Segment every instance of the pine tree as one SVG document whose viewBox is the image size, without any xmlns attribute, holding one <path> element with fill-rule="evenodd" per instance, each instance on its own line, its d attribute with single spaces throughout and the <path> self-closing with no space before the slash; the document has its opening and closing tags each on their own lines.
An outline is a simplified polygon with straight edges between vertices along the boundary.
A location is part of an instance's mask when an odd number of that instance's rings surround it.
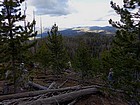
<svg viewBox="0 0 140 105">
<path fill-rule="evenodd" d="M 48 32 L 48 38 L 47 45 L 49 57 L 48 56 L 49 61 L 49 65 L 52 69 L 55 74 L 59 74 L 63 72 L 63 71 L 66 67 L 66 65 L 68 62 L 68 57 L 66 51 L 66 50 L 63 43 L 63 39 L 62 35 L 58 32 L 58 25 L 57 27 L 55 23 L 51 30 L 52 31 Z"/>
<path fill-rule="evenodd" d="M 26 0 L 4 0 L 0 2 L 0 9 L 1 7 L 0 15 L 0 41 L 1 39 L 0 46 L 0 58 L 2 58 L 0 62 L 2 64 L 4 64 L 6 72 L 9 71 L 11 72 L 11 77 L 13 78 L 10 78 L 11 80 L 14 84 L 14 92 L 16 92 L 17 84 L 17 80 L 20 76 L 21 75 L 19 69 L 20 64 L 23 62 L 25 55 L 24 57 L 24 52 L 34 45 L 34 44 L 29 41 L 28 42 L 29 38 L 34 37 L 37 33 L 38 32 L 33 33 L 33 27 L 35 24 L 35 19 L 32 23 L 28 22 L 25 26 L 21 25 L 24 23 L 26 17 L 24 13 L 24 15 L 22 15 L 21 6 L 20 8 L 21 4 Z"/>
<path fill-rule="evenodd" d="M 50 56 L 48 49 L 46 45 L 46 40 L 48 39 L 42 40 L 41 38 L 42 41 L 40 45 L 39 44 L 39 48 L 38 48 L 34 58 L 35 58 L 37 62 L 39 62 L 42 66 L 46 74 L 46 68 L 50 67 L 49 66 L 49 60 L 50 62 L 49 58 L 49 54 Z"/>
<path fill-rule="evenodd" d="M 116 33 L 115 40 L 114 38 L 112 49 L 108 60 L 107 60 L 110 64 L 110 66 L 114 68 L 114 74 L 116 82 L 114 83 L 115 87 L 124 90 L 130 96 L 129 99 L 135 99 L 135 102 L 138 102 L 138 89 L 140 85 L 139 83 L 140 77 L 139 79 L 140 67 L 140 13 L 139 9 L 140 5 L 140 1 L 138 0 L 123 0 L 124 5 L 121 7 L 115 3 L 114 4 L 111 0 L 111 6 L 121 18 L 120 21 L 115 22 L 110 19 L 109 21 L 112 26 L 117 28 L 118 30 Z"/>
<path fill-rule="evenodd" d="M 84 42 L 80 42 L 78 47 L 76 51 L 74 64 L 77 71 L 78 70 L 81 74 L 81 79 L 83 80 L 87 77 L 89 77 L 92 73 L 93 67 L 92 63 L 92 59 L 89 48 L 88 47 Z"/>
</svg>

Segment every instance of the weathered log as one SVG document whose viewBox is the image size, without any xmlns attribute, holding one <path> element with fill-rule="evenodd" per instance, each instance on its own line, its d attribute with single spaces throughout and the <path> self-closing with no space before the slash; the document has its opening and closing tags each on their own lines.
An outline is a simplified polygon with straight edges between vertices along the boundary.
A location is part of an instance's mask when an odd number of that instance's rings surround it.
<svg viewBox="0 0 140 105">
<path fill-rule="evenodd" d="M 11 99 L 14 99 L 26 97 L 31 97 L 43 94 L 50 92 L 58 92 L 70 90 L 76 90 L 80 89 L 80 88 L 79 84 L 78 86 L 69 87 L 56 89 L 40 90 L 38 91 L 33 91 L 21 93 L 14 94 L 4 95 L 0 96 L 0 101 Z"/>
<path fill-rule="evenodd" d="M 28 85 L 38 89 L 41 90 L 47 90 L 48 88 L 44 86 L 37 84 L 33 82 L 30 81 L 29 80 Z"/>
<path fill-rule="evenodd" d="M 49 86 L 48 89 L 54 89 L 56 85 L 56 82 L 52 82 Z"/>
<path fill-rule="evenodd" d="M 43 99 L 37 100 L 36 100 L 33 102 L 29 102 L 21 104 L 19 105 L 49 105 L 47 104 L 51 105 L 49 104 L 53 105 L 51 104 L 56 105 L 58 103 L 62 103 L 73 100 L 79 97 L 85 96 L 86 95 L 98 93 L 98 90 L 95 88 L 90 88 L 86 89 L 83 89 L 78 91 L 74 91 L 69 93 L 58 95 L 51 97 Z"/>
<path fill-rule="evenodd" d="M 67 105 L 74 105 L 77 101 L 77 99 L 74 100 Z"/>
<path fill-rule="evenodd" d="M 63 82 L 63 83 L 58 86 L 58 88 L 61 88 L 68 80 L 67 78 L 67 80 Z"/>
</svg>

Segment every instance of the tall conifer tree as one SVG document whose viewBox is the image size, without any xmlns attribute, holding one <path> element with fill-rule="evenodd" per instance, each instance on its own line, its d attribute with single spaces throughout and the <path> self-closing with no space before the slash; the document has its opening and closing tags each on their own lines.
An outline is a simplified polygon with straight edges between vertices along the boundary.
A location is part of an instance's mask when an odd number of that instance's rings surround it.
<svg viewBox="0 0 140 105">
<path fill-rule="evenodd" d="M 110 19 L 109 21 L 112 26 L 117 28 L 118 30 L 116 33 L 115 40 L 114 38 L 113 44 L 113 48 L 112 48 L 110 57 L 108 60 L 108 61 L 111 65 L 110 66 L 114 68 L 114 74 L 116 82 L 114 83 L 115 87 L 124 90 L 127 94 L 128 92 L 129 100 L 132 99 L 134 99 L 138 104 L 138 90 L 140 86 L 139 82 L 140 78 L 139 79 L 140 67 L 140 9 L 139 11 L 140 5 L 140 1 L 138 0 L 123 0 L 123 7 L 121 7 L 115 3 L 111 1 L 111 6 L 120 17 L 120 21 L 118 21 L 116 22 Z"/>
<path fill-rule="evenodd" d="M 62 73 L 64 69 L 65 69 L 68 62 L 68 57 L 66 51 L 66 50 L 63 43 L 63 39 L 62 35 L 58 32 L 58 25 L 57 27 L 55 23 L 51 30 L 52 31 L 48 32 L 48 39 L 47 44 L 48 52 L 49 58 L 48 56 L 49 62 L 49 66 L 51 66 L 51 69 L 52 67 L 54 73 L 57 74 L 58 74 Z"/>
<path fill-rule="evenodd" d="M 74 64 L 76 68 L 81 74 L 81 79 L 83 80 L 87 77 L 89 77 L 92 73 L 93 72 L 92 69 L 93 71 L 92 57 L 90 53 L 89 47 L 87 46 L 85 42 L 80 42 L 78 47 L 76 51 L 75 57 L 75 61 Z"/>
<path fill-rule="evenodd" d="M 1 64 L 5 65 L 5 69 L 6 71 L 10 71 L 11 72 L 12 80 L 13 84 L 14 82 L 14 92 L 16 92 L 17 85 L 16 81 L 17 82 L 18 77 L 20 77 L 19 65 L 23 62 L 24 56 L 24 52 L 30 48 L 30 47 L 34 45 L 28 41 L 29 39 L 30 38 L 36 36 L 36 31 L 34 34 L 33 29 L 34 24 L 35 26 L 35 21 L 34 19 L 32 23 L 28 22 L 25 26 L 24 22 L 26 17 L 25 14 L 23 15 L 22 16 L 21 5 L 25 0 L 4 0 L 0 2 L 0 45 L 0 58 L 2 58 L 0 62 Z"/>
</svg>

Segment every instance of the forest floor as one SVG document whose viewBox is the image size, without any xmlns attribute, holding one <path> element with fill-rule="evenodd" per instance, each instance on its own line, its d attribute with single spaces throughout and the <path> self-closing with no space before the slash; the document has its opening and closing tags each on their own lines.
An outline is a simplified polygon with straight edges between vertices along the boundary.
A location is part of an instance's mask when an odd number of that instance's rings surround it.
<svg viewBox="0 0 140 105">
<path fill-rule="evenodd" d="M 51 82 L 50 83 L 54 81 L 58 84 L 60 85 L 63 84 L 62 88 L 63 87 L 68 87 L 80 85 L 82 86 L 86 86 L 97 85 L 101 86 L 105 84 L 103 81 L 102 83 L 100 78 L 85 79 L 84 81 L 80 81 L 81 79 L 77 73 L 69 71 L 71 72 L 65 72 L 62 76 L 61 74 L 61 78 L 57 78 L 56 76 L 50 75 L 50 73 L 46 73 L 46 76 L 41 74 L 40 73 L 40 77 L 38 74 L 38 76 L 34 81 L 34 82 L 44 85 L 45 82 L 47 81 Z M 78 99 L 77 99 L 75 104 L 73 105 L 127 105 L 126 102 L 124 102 L 121 98 L 122 95 L 118 93 L 118 96 L 116 93 L 115 96 L 110 95 L 110 92 L 105 92 L 105 90 L 103 94 L 89 95 L 82 97 L 81 97 Z M 41 80 L 45 79 L 44 80 L 44 81 Z M 62 83 L 66 82 L 65 83 L 65 84 Z"/>
<path fill-rule="evenodd" d="M 92 79 L 85 79 L 84 82 L 80 80 L 80 77 L 74 72 L 69 71 L 71 72 L 66 72 L 62 75 L 57 76 L 55 75 L 50 74 L 49 72 L 47 73 L 39 73 L 35 76 L 34 77 L 33 82 L 41 85 L 44 86 L 48 87 L 52 82 L 55 82 L 57 86 L 57 87 L 62 88 L 76 86 L 78 85 L 83 86 L 90 86 L 92 85 L 103 86 L 104 83 L 100 81 L 101 80 L 96 78 Z M 111 92 L 110 91 L 106 91 L 103 89 L 101 89 L 102 93 L 100 94 L 93 94 L 80 97 L 76 99 L 74 104 L 71 105 L 128 105 L 123 99 L 122 101 L 122 97 L 123 95 L 119 93 L 115 93 L 115 95 L 111 94 Z M 0 90 L 2 90 L 2 80 L 0 83 Z M 35 89 L 31 90 L 34 91 L 34 90 Z M 64 105 L 66 104 L 61 104 Z M 4 105 L 3 103 L 2 105 Z"/>
</svg>

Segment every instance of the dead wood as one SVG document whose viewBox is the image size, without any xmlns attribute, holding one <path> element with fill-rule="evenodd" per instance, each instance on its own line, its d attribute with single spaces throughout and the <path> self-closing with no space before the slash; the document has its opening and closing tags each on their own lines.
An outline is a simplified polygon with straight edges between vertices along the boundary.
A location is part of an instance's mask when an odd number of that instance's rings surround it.
<svg viewBox="0 0 140 105">
<path fill-rule="evenodd" d="M 69 87 L 56 89 L 40 90 L 38 91 L 33 91 L 21 93 L 14 94 L 4 95 L 0 96 L 0 101 L 11 99 L 14 99 L 26 97 L 31 97 L 36 96 L 42 94 L 44 94 L 50 92 L 58 92 L 72 90 L 76 90 L 80 89 L 80 88 L 79 84 L 78 86 Z"/>
<path fill-rule="evenodd" d="M 48 88 L 44 86 L 37 84 L 33 82 L 30 81 L 29 80 L 28 85 L 38 89 L 41 90 L 47 90 Z"/>
<path fill-rule="evenodd" d="M 56 87 L 56 82 L 52 82 L 49 86 L 48 89 L 55 89 Z"/>
<path fill-rule="evenodd" d="M 79 97 L 80 97 L 91 94 L 97 94 L 98 92 L 99 91 L 95 88 L 87 88 L 89 89 L 84 89 L 76 91 L 70 92 L 71 93 L 62 94 L 47 98 L 33 101 L 34 102 L 29 102 L 22 104 L 19 105 L 46 105 L 51 104 L 56 105 L 57 103 L 61 103 L 73 100 Z"/>
<path fill-rule="evenodd" d="M 74 105 L 77 101 L 77 99 L 74 100 L 67 105 Z"/>
<path fill-rule="evenodd" d="M 63 83 L 58 86 L 58 88 L 61 88 L 68 80 L 67 78 L 67 80 L 63 82 Z"/>
</svg>

